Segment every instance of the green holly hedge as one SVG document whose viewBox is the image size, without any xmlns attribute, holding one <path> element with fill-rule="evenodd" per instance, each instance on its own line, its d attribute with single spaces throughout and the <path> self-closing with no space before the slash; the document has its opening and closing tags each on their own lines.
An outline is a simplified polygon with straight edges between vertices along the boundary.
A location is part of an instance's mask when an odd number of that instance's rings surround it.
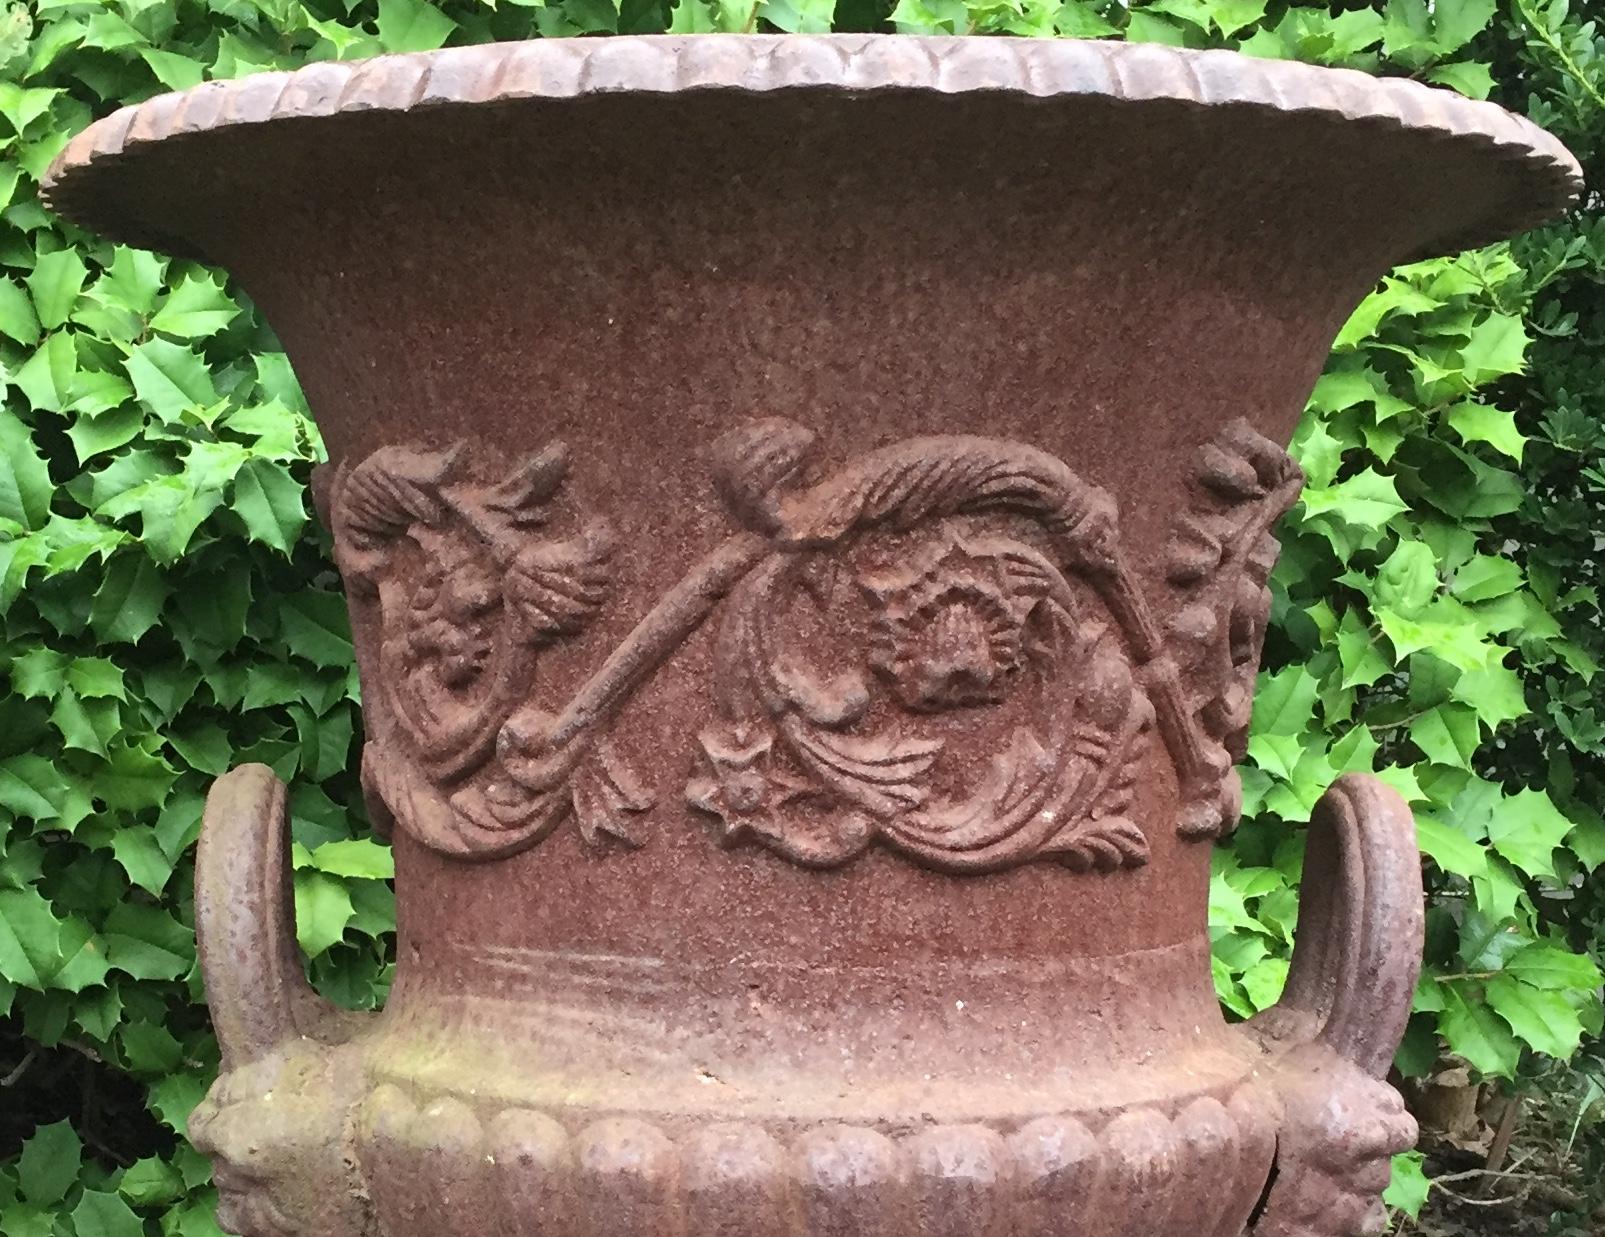
<svg viewBox="0 0 1605 1237">
<path fill-rule="evenodd" d="M 1126 38 L 1242 50 L 1419 78 L 1522 110 L 1572 143 L 1596 184 L 1605 137 L 1605 38 L 1564 0 L 1398 0 L 1291 5 L 1272 0 L 882 0 L 359 0 L 41 0 L 0 14 L 0 833 L 0 1229 L 9 1237 L 215 1234 L 205 1162 L 182 1141 L 183 1122 L 217 1067 L 194 960 L 191 859 L 206 785 L 235 761 L 264 760 L 292 785 L 299 933 L 318 987 L 348 1005 L 374 1005 L 387 990 L 393 905 L 387 851 L 366 838 L 354 771 L 359 721 L 344 604 L 305 490 L 322 446 L 283 354 L 222 273 L 102 242 L 50 217 L 35 200 L 37 180 L 66 139 L 96 116 L 168 88 L 325 59 L 510 38 L 627 32 L 884 30 Z M 1585 213 L 1512 243 L 1398 270 L 1362 305 L 1339 339 L 1295 444 L 1311 484 L 1285 526 L 1272 635 L 1256 710 L 1244 827 L 1218 854 L 1213 903 L 1217 982 L 1226 1007 L 1245 1016 L 1277 998 L 1293 934 L 1302 825 L 1323 788 L 1342 770 L 1375 770 L 1415 804 L 1431 893 L 1427 969 L 1399 1068 L 1420 1075 L 1451 1053 L 1483 1075 L 1520 1084 L 1564 1062 L 1585 1069 L 1602 1024 L 1600 954 L 1605 934 L 1605 711 L 1592 684 L 1602 652 L 1599 529 L 1604 528 L 1605 221 Z M 1405 1173 L 1394 1198 L 1418 1204 L 1422 1182 Z"/>
</svg>

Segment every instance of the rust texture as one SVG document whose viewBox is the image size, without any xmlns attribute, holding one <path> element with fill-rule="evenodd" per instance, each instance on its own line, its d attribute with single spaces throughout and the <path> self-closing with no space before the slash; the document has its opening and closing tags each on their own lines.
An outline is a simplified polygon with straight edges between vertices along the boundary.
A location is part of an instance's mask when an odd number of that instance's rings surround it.
<svg viewBox="0 0 1605 1237">
<path fill-rule="evenodd" d="M 283 338 L 331 450 L 316 487 L 351 603 L 367 730 L 362 775 L 372 817 L 396 848 L 399 934 L 396 988 L 380 1015 L 335 1011 L 306 985 L 295 944 L 285 788 L 261 766 L 220 778 L 206 808 L 195 888 L 202 961 L 225 1067 L 190 1128 L 217 1168 L 223 1225 L 251 1237 L 1180 1237 L 1346 1237 L 1378 1230 L 1389 1159 L 1415 1132 L 1385 1076 L 1409 1012 L 1423 933 L 1419 860 L 1407 806 L 1371 777 L 1341 777 L 1314 812 L 1298 944 L 1283 1001 L 1245 1026 L 1227 1026 L 1213 997 L 1207 924 L 1209 845 L 1234 827 L 1279 518 L 1302 483 L 1284 448 L 1340 322 L 1390 264 L 1530 227 L 1576 193 L 1576 162 L 1525 120 L 1409 82 L 1158 47 L 966 39 L 713 36 L 546 41 L 318 66 L 161 96 L 95 124 L 64 151 L 46 187 L 55 208 L 111 235 L 218 262 L 234 272 Z"/>
</svg>

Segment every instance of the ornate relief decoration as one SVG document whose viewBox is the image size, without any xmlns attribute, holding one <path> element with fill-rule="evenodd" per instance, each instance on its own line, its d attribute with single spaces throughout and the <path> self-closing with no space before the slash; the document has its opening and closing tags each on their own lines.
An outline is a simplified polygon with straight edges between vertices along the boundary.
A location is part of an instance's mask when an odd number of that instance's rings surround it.
<svg viewBox="0 0 1605 1237">
<path fill-rule="evenodd" d="M 250 1237 L 435 1237 L 477 1230 L 548 1237 L 735 1232 L 781 1237 L 871 1233 L 884 1237 L 1027 1237 L 1093 1232 L 1113 1237 L 1151 1237 L 1183 1231 L 1167 1218 L 1182 1216 L 1204 1237 L 1347 1237 L 1359 1229 L 1316 1220 L 1305 1228 L 1248 1226 L 1274 1167 L 1280 1125 L 1277 1093 L 1254 1081 L 1173 1104 L 1149 1104 L 1095 1113 L 1046 1113 L 1019 1124 L 914 1122 L 911 1127 L 724 1119 L 697 1114 L 667 1124 L 652 1114 L 598 1118 L 577 1105 L 552 1110 L 436 1091 L 343 1047 L 331 1052 L 341 1076 L 360 1080 L 357 1098 L 329 1099 L 329 1067 L 297 1076 L 287 1069 L 221 1081 L 190 1119 L 195 1138 L 215 1160 L 221 1180 L 219 1213 Z M 275 1103 L 289 1103 L 322 1127 L 298 1140 L 277 1116 Z"/>
<path fill-rule="evenodd" d="M 600 731 L 570 744 L 550 741 L 553 718 L 530 700 L 540 650 L 585 628 L 606 600 L 611 537 L 605 522 L 585 519 L 569 538 L 548 533 L 566 470 L 566 450 L 554 443 L 497 484 L 478 485 L 464 475 L 463 452 L 381 448 L 335 479 L 334 530 L 337 562 L 354 593 L 376 600 L 380 611 L 377 688 L 384 695 L 380 733 L 367 740 L 363 778 L 394 817 L 428 844 L 448 853 L 490 857 L 526 847 L 550 832 L 572 809 L 588 841 L 607 835 L 634 842 L 622 818 L 651 804 Z"/>
<path fill-rule="evenodd" d="M 1271 600 L 1266 583 L 1280 548 L 1270 529 L 1297 498 L 1305 478 L 1298 466 L 1283 450 L 1238 419 L 1200 449 L 1193 468 L 1194 502 L 1174 518 L 1165 563 L 1170 605 L 1165 635 L 1184 682 L 1188 742 L 1177 766 L 1183 775 L 1185 808 L 1178 829 L 1185 838 L 1210 838 L 1231 830 L 1241 811 L 1241 784 L 1232 766 L 1245 758 L 1252 703 Z"/>
<path fill-rule="evenodd" d="M 726 843 L 752 838 L 805 865 L 839 865 L 879 839 L 931 866 L 961 872 L 989 871 L 1040 858 L 1105 870 L 1146 863 L 1149 841 L 1126 813 L 1153 714 L 1120 634 L 1121 620 L 1099 589 L 1120 577 L 1112 501 L 1051 456 L 1020 444 L 970 437 L 924 437 L 873 452 L 809 489 L 795 484 L 812 451 L 812 436 L 789 421 L 768 420 L 740 427 L 716 443 L 715 481 L 733 515 L 769 541 L 768 552 L 729 597 L 716 636 L 714 677 L 720 720 L 701 733 L 702 767 L 686 789 L 690 804 L 719 818 Z"/>
<path fill-rule="evenodd" d="M 365 782 L 402 827 L 443 853 L 485 859 L 533 846 L 573 812 L 586 841 L 636 841 L 626 821 L 653 803 L 606 736 L 628 699 L 716 609 L 713 723 L 701 732 L 686 801 L 717 820 L 726 845 L 752 840 L 807 866 L 840 865 L 878 841 L 943 871 L 984 872 L 1047 858 L 1080 870 L 1142 866 L 1150 843 L 1131 816 L 1139 767 L 1157 730 L 1178 772 L 1184 837 L 1213 837 L 1235 822 L 1233 758 L 1241 755 L 1268 601 L 1264 582 L 1276 549 L 1267 529 L 1298 493 L 1299 473 L 1283 452 L 1239 421 L 1200 451 L 1194 504 L 1173 522 L 1161 618 L 1121 551 L 1114 500 L 1053 456 L 1021 443 L 971 436 L 925 436 L 878 449 L 813 481 L 814 435 L 787 419 L 746 422 L 713 444 L 713 483 L 741 530 L 694 565 L 560 708 L 532 700 L 540 650 L 582 631 L 604 604 L 609 581 L 607 528 L 561 502 L 565 452 L 551 446 L 497 484 L 468 479 L 459 452 L 384 447 L 335 479 L 333 516 L 338 562 L 354 590 L 379 604 L 379 731 L 365 751 Z"/>
</svg>

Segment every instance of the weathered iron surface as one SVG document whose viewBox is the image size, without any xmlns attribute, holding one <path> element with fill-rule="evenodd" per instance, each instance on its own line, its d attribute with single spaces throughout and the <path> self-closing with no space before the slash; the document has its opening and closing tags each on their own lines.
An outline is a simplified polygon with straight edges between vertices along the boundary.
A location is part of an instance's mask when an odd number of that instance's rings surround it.
<svg viewBox="0 0 1605 1237">
<path fill-rule="evenodd" d="M 1314 812 L 1295 962 L 1283 1002 L 1245 1027 L 1227 1027 L 1213 998 L 1206 927 L 1209 842 L 1234 826 L 1279 517 L 1302 481 L 1283 448 L 1342 317 L 1392 262 L 1501 236 L 1553 213 L 1577 188 L 1576 163 L 1524 120 L 1411 83 L 1167 48 L 999 40 L 716 36 L 533 43 L 309 67 L 154 99 L 95 125 L 66 149 L 47 187 L 57 209 L 114 235 L 226 264 L 265 309 L 295 362 L 332 453 L 317 488 L 351 601 L 367 728 L 363 773 L 373 820 L 395 839 L 400 924 L 397 985 L 382 1015 L 342 1015 L 307 987 L 294 943 L 284 788 L 260 766 L 221 778 L 209 802 L 197 872 L 197 927 L 225 1068 L 191 1128 L 216 1165 L 224 1226 L 259 1237 L 847 1237 L 1343 1237 L 1376 1230 L 1389 1160 L 1414 1130 L 1384 1076 L 1408 1014 L 1422 935 L 1419 866 L 1408 809 L 1373 778 L 1341 777 Z"/>
</svg>

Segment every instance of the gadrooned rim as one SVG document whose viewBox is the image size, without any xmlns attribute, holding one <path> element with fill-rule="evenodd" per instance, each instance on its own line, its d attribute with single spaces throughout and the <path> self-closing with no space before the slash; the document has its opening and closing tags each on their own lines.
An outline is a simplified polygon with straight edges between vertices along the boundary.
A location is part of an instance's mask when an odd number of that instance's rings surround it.
<svg viewBox="0 0 1605 1237">
<path fill-rule="evenodd" d="M 1313 113 L 1478 148 L 1502 163 L 1522 166 L 1522 189 L 1468 234 L 1439 238 L 1431 250 L 1439 254 L 1484 244 L 1527 230 L 1557 215 L 1582 191 L 1582 169 L 1562 143 L 1534 124 L 1495 105 L 1411 81 L 1216 50 L 1193 51 L 1152 44 L 962 36 L 714 34 L 530 40 L 308 65 L 300 69 L 211 82 L 124 107 L 80 132 L 56 158 L 40 186 L 44 204 L 71 221 L 129 242 L 181 253 L 183 245 L 130 223 L 97 195 L 98 171 L 134 158 L 149 144 L 207 132 L 365 111 L 407 112 L 418 109 L 619 93 L 823 91 L 827 92 L 926 91 L 942 94 L 996 92 L 1044 99 L 1091 94 L 1126 102 L 1162 101 L 1200 107 L 1243 106 L 1289 113 Z"/>
</svg>

